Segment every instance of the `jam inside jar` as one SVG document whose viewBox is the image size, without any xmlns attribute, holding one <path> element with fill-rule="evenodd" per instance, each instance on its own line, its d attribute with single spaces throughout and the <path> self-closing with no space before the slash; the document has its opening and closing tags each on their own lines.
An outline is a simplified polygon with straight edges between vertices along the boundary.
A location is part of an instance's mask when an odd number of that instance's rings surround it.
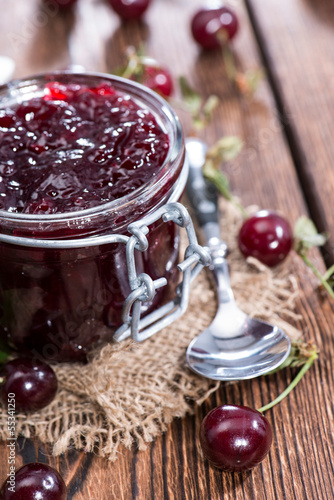
<svg viewBox="0 0 334 500">
<path fill-rule="evenodd" d="M 183 138 L 178 118 L 168 104 L 153 92 L 138 84 L 113 76 L 98 74 L 53 73 L 13 82 L 0 88 L 0 234 L 14 236 L 10 243 L 0 240 L 0 334 L 3 340 L 18 350 L 54 361 L 84 360 L 92 347 L 111 340 L 115 331 L 122 324 L 121 315 L 124 300 L 130 292 L 124 242 L 61 248 L 51 244 L 38 247 L 18 243 L 24 238 L 44 240 L 74 240 L 114 234 L 128 235 L 127 225 L 148 215 L 166 203 L 179 200 L 186 180 Z M 147 273 L 153 280 L 165 276 L 169 283 L 158 290 L 152 301 L 143 307 L 144 315 L 171 298 L 180 277 L 176 267 L 179 256 L 179 236 L 177 226 L 171 222 L 165 223 L 159 220 L 150 226 L 147 237 L 149 245 L 145 252 L 136 251 L 136 272 Z"/>
</svg>

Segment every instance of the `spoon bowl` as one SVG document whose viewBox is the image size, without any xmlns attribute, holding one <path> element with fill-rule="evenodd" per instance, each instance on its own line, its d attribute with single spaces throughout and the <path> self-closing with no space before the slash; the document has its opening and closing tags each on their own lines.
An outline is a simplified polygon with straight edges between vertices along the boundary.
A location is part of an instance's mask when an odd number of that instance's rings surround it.
<svg viewBox="0 0 334 500">
<path fill-rule="evenodd" d="M 187 349 L 187 361 L 192 370 L 201 375 L 211 379 L 228 381 L 249 379 L 263 375 L 273 370 L 283 363 L 290 351 L 290 343 L 284 332 L 280 328 L 249 317 L 241 327 L 239 336 L 232 339 L 221 339 L 215 336 L 212 329 L 212 325 L 192 340 Z M 213 322 L 221 324 L 221 318 L 218 314 Z"/>
<path fill-rule="evenodd" d="M 203 177 L 202 169 L 207 149 L 206 145 L 198 139 L 191 138 L 186 140 L 186 155 L 189 166 L 189 176 L 186 188 L 187 195 L 204 236 L 212 258 L 211 270 L 216 281 L 218 305 L 216 315 L 210 326 L 192 340 L 187 349 L 187 361 L 190 368 L 197 373 L 207 378 L 226 381 L 249 379 L 266 374 L 281 365 L 289 355 L 291 348 L 291 343 L 285 332 L 276 326 L 261 320 L 253 318 L 244 313 L 236 304 L 230 284 L 228 264 L 226 258 L 228 251 L 226 243 L 221 240 L 220 236 L 217 192 Z"/>
</svg>

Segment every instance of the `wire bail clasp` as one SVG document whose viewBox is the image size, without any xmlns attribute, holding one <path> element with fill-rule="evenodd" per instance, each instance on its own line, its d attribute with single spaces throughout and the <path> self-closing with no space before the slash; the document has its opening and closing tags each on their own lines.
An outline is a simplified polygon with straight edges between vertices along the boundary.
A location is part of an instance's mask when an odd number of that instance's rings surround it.
<svg viewBox="0 0 334 500">
<path fill-rule="evenodd" d="M 124 303 L 122 313 L 123 324 L 117 329 L 113 337 L 117 341 L 121 341 L 129 337 L 138 342 L 145 340 L 160 330 L 173 322 L 184 313 L 189 303 L 190 285 L 204 266 L 208 266 L 211 261 L 210 253 L 198 244 L 196 235 L 191 218 L 187 210 L 180 202 L 166 204 L 147 217 L 128 226 L 128 230 L 131 235 L 126 244 L 126 256 L 128 276 L 131 291 Z M 153 280 L 148 274 L 144 273 L 137 275 L 135 263 L 135 251 L 147 251 L 149 244 L 146 236 L 149 231 L 148 226 L 161 218 L 165 222 L 173 222 L 186 230 L 189 243 L 185 251 L 184 259 L 177 267 L 183 274 L 183 278 L 177 287 L 175 298 L 141 319 L 141 307 L 143 303 L 152 300 L 157 289 L 167 285 L 167 279 L 163 277 Z"/>
</svg>

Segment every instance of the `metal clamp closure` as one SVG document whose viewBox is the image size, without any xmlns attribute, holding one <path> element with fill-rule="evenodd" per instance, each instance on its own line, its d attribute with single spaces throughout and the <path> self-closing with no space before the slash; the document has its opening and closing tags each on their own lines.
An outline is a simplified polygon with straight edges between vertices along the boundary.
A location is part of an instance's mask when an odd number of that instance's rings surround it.
<svg viewBox="0 0 334 500">
<path fill-rule="evenodd" d="M 197 239 L 191 218 L 187 210 L 182 204 L 177 202 L 166 204 L 149 216 L 128 226 L 128 231 L 132 234 L 127 243 L 126 254 L 129 283 L 132 291 L 124 302 L 122 314 L 123 325 L 115 331 L 114 340 L 121 341 L 131 336 L 133 340 L 140 342 L 147 339 L 160 330 L 173 322 L 184 313 L 189 303 L 190 285 L 203 267 L 209 265 L 211 261 L 210 253 L 198 244 Z M 171 221 L 186 230 L 189 242 L 185 252 L 184 260 L 178 265 L 178 269 L 183 273 L 183 278 L 177 288 L 176 298 L 142 318 L 140 316 L 141 307 L 142 303 L 152 300 L 157 289 L 167 284 L 167 280 L 163 277 L 153 281 L 149 275 L 142 273 L 137 276 L 135 266 L 135 250 L 144 251 L 148 249 L 148 242 L 146 236 L 149 231 L 148 226 L 161 218 L 165 222 Z"/>
</svg>

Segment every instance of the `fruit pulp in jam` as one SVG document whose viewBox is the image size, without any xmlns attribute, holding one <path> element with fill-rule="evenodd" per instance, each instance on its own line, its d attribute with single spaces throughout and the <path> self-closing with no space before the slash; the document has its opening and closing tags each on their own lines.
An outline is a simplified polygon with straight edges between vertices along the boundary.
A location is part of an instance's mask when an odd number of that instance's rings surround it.
<svg viewBox="0 0 334 500">
<path fill-rule="evenodd" d="M 150 181 L 158 173 L 168 153 L 169 138 L 151 111 L 138 103 L 131 95 L 118 90 L 108 81 L 88 86 L 81 83 L 65 83 L 53 81 L 46 84 L 41 93 L 14 105 L 0 109 L 0 210 L 15 214 L 44 215 L 65 214 L 102 206 L 129 194 Z M 0 244 L 0 335 L 21 351 L 29 351 L 54 360 L 84 359 L 88 350 L 94 345 L 111 339 L 114 331 L 121 323 L 121 311 L 124 300 L 130 291 L 125 264 L 125 244 L 111 244 L 75 249 L 39 248 Z M 165 275 L 173 283 L 178 255 L 178 234 L 173 224 L 156 223 L 148 236 L 150 245 L 147 251 L 136 255 L 137 273 L 146 272 L 154 279 Z M 108 233 L 114 221 L 103 219 L 103 223 L 92 222 L 82 229 L 80 224 L 66 225 L 56 233 L 57 238 L 86 236 L 87 226 L 90 235 Z M 44 230 L 34 232 L 33 236 L 40 238 L 54 237 L 55 232 Z M 162 301 L 161 293 L 156 295 L 152 308 Z M 13 230 L 14 235 L 21 236 L 20 230 Z M 141 209 L 144 214 L 150 206 Z M 130 222 L 138 217 L 133 214 Z"/>
<path fill-rule="evenodd" d="M 10 109 L 0 110 L 1 155 L 0 160 L 1 189 L 0 208 L 12 212 L 35 214 L 63 213 L 92 207 L 124 196 L 147 182 L 157 171 L 162 164 L 168 151 L 168 137 L 149 110 L 142 108 L 128 95 L 121 93 L 108 84 L 101 84 L 95 88 L 53 82 L 46 86 L 42 96 L 32 98 Z"/>
</svg>

